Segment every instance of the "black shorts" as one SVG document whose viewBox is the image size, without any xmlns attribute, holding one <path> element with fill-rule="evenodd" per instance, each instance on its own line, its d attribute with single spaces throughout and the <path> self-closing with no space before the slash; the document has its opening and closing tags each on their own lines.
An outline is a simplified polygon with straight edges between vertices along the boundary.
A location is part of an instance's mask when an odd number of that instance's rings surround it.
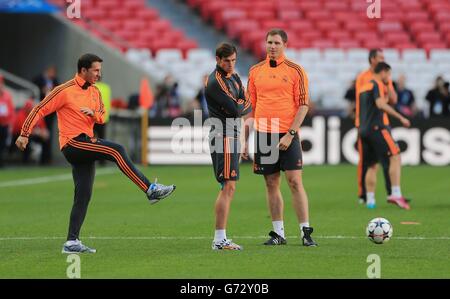
<svg viewBox="0 0 450 299">
<path fill-rule="evenodd" d="M 254 174 L 259 174 L 266 175 L 288 170 L 301 170 L 303 165 L 301 143 L 297 133 L 286 151 L 280 151 L 277 147 L 279 141 L 286 133 L 265 133 L 256 131 L 255 140 Z"/>
<path fill-rule="evenodd" d="M 239 144 L 239 139 L 232 137 L 226 137 L 219 135 L 220 136 L 210 137 L 209 143 L 211 155 L 214 172 L 216 179 L 220 184 L 227 180 L 237 181 L 239 178 L 239 161 L 240 157 Z"/>
<path fill-rule="evenodd" d="M 389 128 L 384 128 L 382 129 L 374 130 L 369 133 L 360 136 L 361 141 L 360 142 L 361 148 L 359 149 L 362 160 L 364 164 L 370 166 L 378 162 L 384 163 L 388 161 L 390 157 L 396 155 L 400 153 L 400 149 L 395 141 L 392 137 L 391 132 Z"/>
</svg>

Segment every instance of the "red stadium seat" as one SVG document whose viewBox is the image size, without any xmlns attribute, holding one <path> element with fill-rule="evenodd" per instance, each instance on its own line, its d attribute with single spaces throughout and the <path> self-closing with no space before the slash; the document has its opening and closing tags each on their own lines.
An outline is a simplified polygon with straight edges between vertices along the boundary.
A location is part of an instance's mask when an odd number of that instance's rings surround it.
<svg viewBox="0 0 450 299">
<path fill-rule="evenodd" d="M 288 22 L 288 28 L 289 28 L 293 31 L 297 32 L 313 30 L 313 26 L 312 22 L 305 20 L 293 20 Z"/>
<path fill-rule="evenodd" d="M 135 13 L 135 17 L 140 19 L 149 20 L 153 20 L 158 18 L 159 17 L 159 13 L 156 10 L 147 8 L 148 9 L 137 10 Z"/>
<path fill-rule="evenodd" d="M 348 11 L 350 7 L 350 6 L 347 2 L 343 1 L 325 1 L 324 4 L 324 8 L 329 11 L 335 11 L 333 12 L 340 11 Z"/>
<path fill-rule="evenodd" d="M 308 41 L 311 42 L 313 41 L 322 39 L 323 34 L 319 31 L 302 31 L 304 32 L 299 32 L 300 39 L 304 41 Z"/>
<path fill-rule="evenodd" d="M 271 20 L 275 19 L 275 13 L 274 11 L 258 10 L 250 10 L 252 11 L 248 11 L 248 17 L 251 19 L 253 19 L 260 22 L 262 21 Z"/>
<path fill-rule="evenodd" d="M 108 17 L 109 19 L 122 20 L 130 18 L 132 18 L 132 16 L 128 10 L 122 9 L 113 9 L 115 10 L 108 11 Z"/>
<path fill-rule="evenodd" d="M 378 24 L 378 29 L 381 33 L 392 32 L 403 32 L 403 27 L 401 23 L 399 22 L 382 22 Z"/>
<path fill-rule="evenodd" d="M 393 46 L 396 44 L 412 43 L 411 42 L 411 40 L 410 35 L 402 31 L 400 32 L 390 32 L 383 35 L 383 39 L 391 46 Z"/>
<path fill-rule="evenodd" d="M 303 11 L 311 11 L 315 10 L 318 11 L 322 9 L 323 9 L 320 2 L 316 1 L 299 1 L 298 3 L 298 7 Z"/>
<path fill-rule="evenodd" d="M 183 57 L 186 58 L 187 54 L 188 51 L 192 49 L 198 48 L 198 45 L 196 41 L 188 39 L 183 40 L 175 44 L 172 48 L 176 48 L 181 50 L 183 54 Z"/>
<path fill-rule="evenodd" d="M 412 33 L 416 34 L 420 32 L 433 32 L 435 31 L 435 27 L 433 23 L 429 22 L 418 21 L 420 22 L 415 22 L 411 23 L 408 27 Z"/>
<path fill-rule="evenodd" d="M 335 31 L 340 29 L 340 24 L 337 22 L 333 20 L 324 20 L 322 21 L 317 21 L 316 24 L 316 28 L 317 28 L 323 32 L 325 33 L 329 31 Z"/>
<path fill-rule="evenodd" d="M 261 22 L 261 28 L 266 31 L 275 28 L 286 28 L 287 22 L 279 20 L 267 20 Z"/>
<path fill-rule="evenodd" d="M 127 8 L 129 10 L 136 11 L 145 8 L 145 2 L 140 0 L 125 0 L 127 1 L 123 1 L 123 7 Z"/>
<path fill-rule="evenodd" d="M 446 33 L 450 32 L 450 21 L 446 21 L 448 22 L 440 23 L 439 25 L 439 29 L 442 33 L 446 34 Z"/>
<path fill-rule="evenodd" d="M 361 44 L 361 43 L 355 40 L 341 40 L 337 42 L 337 46 L 340 48 L 345 49 L 357 48 L 360 48 Z"/>
<path fill-rule="evenodd" d="M 395 44 L 395 48 L 400 50 L 411 49 L 416 49 L 417 47 L 417 45 L 413 43 L 398 43 L 400 44 Z"/>
<path fill-rule="evenodd" d="M 327 40 L 323 39 L 324 40 L 316 40 L 311 43 L 311 44 L 313 47 L 322 49 L 329 48 L 334 48 L 336 44 L 336 43 L 331 40 Z"/>
<path fill-rule="evenodd" d="M 229 37 L 234 39 L 239 37 L 242 32 L 246 32 L 255 30 L 259 29 L 259 23 L 254 20 L 249 20 L 245 19 L 243 20 L 235 20 L 229 21 L 226 25 L 226 31 Z"/>
<path fill-rule="evenodd" d="M 351 40 L 351 35 L 348 31 L 336 30 L 332 30 L 334 31 L 329 31 L 324 34 L 330 39 L 335 41 L 344 40 Z"/>
<path fill-rule="evenodd" d="M 433 49 L 448 49 L 448 46 L 446 46 L 450 43 L 441 42 L 438 42 L 434 43 L 426 43 L 422 45 L 423 49 L 425 49 L 428 53 Z"/>
<path fill-rule="evenodd" d="M 146 22 L 142 20 L 136 19 L 127 19 L 122 22 L 122 28 L 125 29 L 137 31 L 141 30 L 146 29 Z"/>
<path fill-rule="evenodd" d="M 237 9 L 232 9 L 228 10 L 220 11 L 213 17 L 215 27 L 220 30 L 223 29 L 225 24 L 233 20 L 235 20 L 246 19 L 247 15 L 247 12 L 243 10 Z"/>
<path fill-rule="evenodd" d="M 320 10 L 312 10 L 314 11 L 309 11 L 305 13 L 308 18 L 313 21 L 317 21 L 328 20 L 330 19 L 331 15 L 328 11 Z"/>
<path fill-rule="evenodd" d="M 301 18 L 301 14 L 300 11 L 296 10 L 279 10 L 278 13 L 278 18 L 281 20 L 286 21 L 293 20 L 297 20 Z"/>
</svg>

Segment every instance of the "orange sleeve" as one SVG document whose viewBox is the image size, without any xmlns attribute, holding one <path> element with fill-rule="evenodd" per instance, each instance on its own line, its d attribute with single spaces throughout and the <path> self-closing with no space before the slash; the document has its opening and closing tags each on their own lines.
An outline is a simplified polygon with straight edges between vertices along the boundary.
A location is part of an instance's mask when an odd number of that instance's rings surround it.
<svg viewBox="0 0 450 299">
<path fill-rule="evenodd" d="M 299 78 L 297 79 L 299 80 L 295 80 L 294 89 L 295 98 L 295 102 L 298 103 L 298 106 L 302 106 L 306 105 L 307 107 L 309 104 L 309 83 L 307 75 L 303 68 L 298 71 Z"/>
<path fill-rule="evenodd" d="M 249 77 L 247 86 L 247 90 L 248 98 L 250 101 L 252 105 L 253 111 L 255 111 L 256 107 L 257 96 L 256 92 L 256 88 L 254 82 L 254 71 L 251 70 L 249 74 Z"/>
<path fill-rule="evenodd" d="M 394 89 L 393 81 L 391 80 L 389 80 L 389 85 L 388 83 L 389 90 L 396 92 L 395 91 L 395 87 Z"/>
<path fill-rule="evenodd" d="M 356 80 L 355 86 L 356 98 L 359 98 L 359 94 L 362 87 L 362 84 L 363 76 L 359 75 Z"/>
<path fill-rule="evenodd" d="M 40 104 L 33 108 L 33 109 L 29 114 L 26 119 L 22 127 L 20 136 L 28 137 L 31 134 L 32 130 L 39 120 L 40 120 L 47 115 L 57 110 L 64 105 L 65 92 L 63 87 L 57 87 L 40 102 Z"/>
<path fill-rule="evenodd" d="M 104 124 L 105 122 L 105 113 L 104 106 L 101 95 L 100 91 L 96 88 L 95 91 L 97 95 L 96 97 L 97 99 L 94 114 L 94 118 L 96 123 L 100 124 Z"/>
</svg>

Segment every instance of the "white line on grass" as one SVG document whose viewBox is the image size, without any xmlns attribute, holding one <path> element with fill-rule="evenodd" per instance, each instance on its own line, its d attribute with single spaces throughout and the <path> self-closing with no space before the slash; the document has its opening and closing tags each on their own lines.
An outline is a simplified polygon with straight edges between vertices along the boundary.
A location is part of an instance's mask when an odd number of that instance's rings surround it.
<svg viewBox="0 0 450 299">
<path fill-rule="evenodd" d="M 124 237 L 96 236 L 88 236 L 83 238 L 84 239 L 110 240 L 208 240 L 212 237 L 200 236 L 184 236 L 186 237 L 178 236 L 146 236 Z M 34 240 L 64 240 L 66 237 L 0 237 L 0 241 Z M 411 240 L 450 240 L 450 236 L 438 237 L 403 237 L 399 236 L 394 239 Z M 321 239 L 364 239 L 367 237 L 359 236 L 345 236 L 338 235 L 334 236 L 317 236 L 314 238 Z M 261 239 L 266 238 L 266 236 L 235 236 L 234 239 Z M 298 238 L 298 236 L 289 236 L 286 238 Z"/>
<path fill-rule="evenodd" d="M 31 185 L 47 183 L 58 181 L 72 180 L 72 174 L 62 174 L 60 175 L 46 176 L 42 177 L 25 179 L 20 179 L 11 181 L 1 182 L 0 183 L 0 188 L 9 187 L 14 187 L 18 186 Z M 110 167 L 112 168 L 103 168 L 96 171 L 96 175 L 102 175 L 111 174 L 117 172 L 116 168 Z"/>
</svg>

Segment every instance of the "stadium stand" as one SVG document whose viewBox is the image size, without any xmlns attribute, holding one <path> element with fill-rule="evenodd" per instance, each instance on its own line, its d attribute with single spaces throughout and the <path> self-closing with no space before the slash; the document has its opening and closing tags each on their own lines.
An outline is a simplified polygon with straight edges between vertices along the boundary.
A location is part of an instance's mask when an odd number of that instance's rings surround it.
<svg viewBox="0 0 450 299">
<path fill-rule="evenodd" d="M 231 38 L 236 40 L 246 49 L 253 52 L 256 57 L 264 58 L 264 34 L 272 27 L 284 28 L 288 32 L 289 38 L 287 56 L 305 67 L 311 78 L 311 97 L 323 108 L 331 107 L 342 108 L 345 104 L 341 99 L 344 89 L 357 73 L 367 68 L 367 48 L 385 48 L 386 61 L 394 65 L 393 74 L 395 80 L 401 72 L 407 74 L 408 84 L 416 94 L 419 107 L 423 107 L 425 94 L 432 84 L 435 77 L 441 74 L 449 75 L 450 17 L 450 0 L 401 0 L 383 1 L 382 20 L 369 19 L 366 14 L 368 4 L 364 1 L 342 0 L 265 0 L 247 1 L 233 0 L 227 1 L 227 10 L 224 10 L 220 0 L 187 0 L 186 3 L 200 14 L 206 22 L 210 22 L 219 30 L 223 30 Z"/>
<path fill-rule="evenodd" d="M 407 84 L 416 95 L 418 107 L 425 109 L 425 93 L 431 87 L 436 76 L 450 77 L 450 5 L 450 0 L 395 0 L 383 2 L 382 20 L 370 19 L 366 16 L 367 3 L 363 1 L 343 0 L 257 0 L 253 1 L 229 0 L 225 10 L 222 0 L 186 0 L 185 2 L 212 26 L 240 44 L 242 48 L 252 52 L 258 60 L 264 56 L 264 36 L 268 29 L 275 27 L 283 28 L 289 33 L 288 57 L 304 66 L 310 76 L 311 96 L 317 108 L 343 109 L 346 105 L 342 98 L 349 83 L 355 78 L 357 73 L 367 68 L 367 49 L 378 47 L 385 49 L 386 61 L 392 64 L 394 80 L 402 73 L 407 74 Z M 108 44 L 121 50 L 131 62 L 144 68 L 157 82 L 161 82 L 169 73 L 179 82 L 179 92 L 182 99 L 191 99 L 202 86 L 202 77 L 214 67 L 215 62 L 210 49 L 199 49 L 196 42 L 186 37 L 182 30 L 174 28 L 168 20 L 160 17 L 158 11 L 150 6 L 151 2 L 143 0 L 84 0 L 83 5 L 83 19 L 73 21 L 85 28 Z"/>
</svg>

